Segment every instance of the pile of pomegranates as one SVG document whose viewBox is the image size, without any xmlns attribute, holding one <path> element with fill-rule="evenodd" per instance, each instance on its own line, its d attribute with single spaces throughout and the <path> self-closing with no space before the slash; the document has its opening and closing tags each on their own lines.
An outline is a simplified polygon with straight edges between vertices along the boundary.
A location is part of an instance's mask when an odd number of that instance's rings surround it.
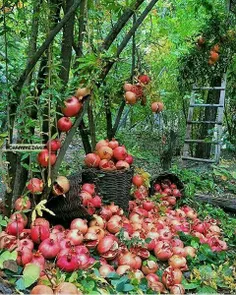
<svg viewBox="0 0 236 295">
<path fill-rule="evenodd" d="M 144 96 L 144 87 L 150 83 L 150 77 L 146 75 L 139 75 L 137 79 L 137 83 L 134 85 L 129 83 L 125 83 L 124 85 L 125 95 L 124 95 L 126 103 L 132 105 L 136 104 L 137 101 L 141 99 L 143 105 L 144 105 L 146 100 Z"/>
<path fill-rule="evenodd" d="M 84 204 L 91 203 L 96 208 L 100 207 L 99 213 L 93 215 L 90 221 L 79 218 L 72 220 L 70 227 L 66 229 L 61 225 L 50 226 L 49 222 L 43 218 L 37 218 L 26 228 L 28 222 L 26 216 L 22 213 L 17 212 L 13 213 L 5 230 L 0 233 L 0 249 L 17 250 L 17 263 L 23 267 L 29 263 L 37 264 L 40 268 L 42 274 L 38 285 L 43 286 L 43 278 L 49 261 L 56 267 L 65 272 L 72 272 L 78 270 L 87 270 L 92 268 L 95 262 L 100 261 L 99 274 L 105 278 L 113 271 L 120 275 L 127 274 L 138 279 L 146 278 L 149 288 L 156 292 L 162 293 L 167 291 L 173 294 L 181 294 L 185 292 L 182 282 L 183 272 L 188 271 L 187 256 L 194 257 L 198 250 L 190 246 L 185 246 L 179 235 L 180 232 L 199 238 L 200 243 L 207 243 L 213 251 L 227 250 L 227 244 L 222 240 L 221 231 L 217 220 L 209 218 L 201 221 L 196 211 L 187 205 L 174 209 L 173 203 L 169 199 L 157 201 L 147 196 L 136 197 L 129 202 L 129 214 L 126 216 L 121 208 L 113 203 L 108 205 L 102 204 L 101 199 L 95 195 L 95 188 L 93 184 L 84 184 L 80 194 Z M 180 193 L 174 183 L 164 181 L 160 186 L 155 185 L 156 191 L 160 194 L 165 194 L 165 199 L 171 196 L 180 197 Z M 135 175 L 132 182 L 137 189 L 146 188 L 141 175 Z M 28 200 L 16 200 L 15 207 L 18 211 L 30 207 Z M 37 294 L 39 287 L 35 287 L 31 294 Z M 161 267 L 163 271 L 161 276 L 156 275 Z M 167 191 L 168 187 L 171 191 Z"/>
<path fill-rule="evenodd" d="M 181 191 L 178 189 L 176 184 L 171 182 L 169 179 L 164 179 L 163 181 L 155 183 L 154 185 L 154 189 L 157 195 L 159 195 L 163 205 L 168 207 L 169 205 L 173 206 L 176 204 L 176 200 L 182 196 Z"/>
<path fill-rule="evenodd" d="M 96 144 L 95 151 L 92 153 L 87 154 L 84 161 L 86 166 L 91 168 L 91 167 L 106 171 L 112 171 L 125 169 L 129 169 L 131 164 L 133 163 L 133 157 L 129 154 L 128 153 L 124 145 L 119 145 L 119 142 L 115 139 L 110 140 L 112 141 L 106 140 L 101 140 Z"/>
</svg>

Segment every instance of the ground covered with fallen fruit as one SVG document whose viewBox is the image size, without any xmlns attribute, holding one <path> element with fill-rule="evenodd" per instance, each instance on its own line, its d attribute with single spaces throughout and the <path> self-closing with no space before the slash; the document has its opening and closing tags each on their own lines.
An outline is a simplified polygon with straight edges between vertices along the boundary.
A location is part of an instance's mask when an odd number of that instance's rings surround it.
<svg viewBox="0 0 236 295">
<path fill-rule="evenodd" d="M 141 169 L 136 168 L 132 181 L 131 195 L 127 211 L 113 203 L 103 205 L 103 197 L 97 194 L 97 187 L 90 183 L 84 183 L 79 187 L 78 198 L 90 216 L 86 218 L 74 218 L 66 228 L 63 224 L 52 224 L 43 217 L 38 217 L 47 209 L 41 201 L 31 213 L 31 199 L 27 196 L 18 198 L 15 203 L 15 211 L 9 219 L 1 219 L 0 249 L 1 288 L 10 294 L 15 289 L 23 293 L 40 294 L 112 294 L 116 293 L 141 294 L 149 294 L 168 293 L 173 294 L 196 293 L 233 293 L 236 288 L 235 235 L 235 220 L 219 209 L 214 211 L 214 207 L 192 204 L 193 200 L 186 195 L 183 187 L 168 178 L 168 176 L 151 180 L 151 175 Z M 54 187 L 57 198 L 64 198 L 57 189 L 68 191 L 71 185 L 62 176 Z M 34 178 L 28 183 L 27 188 L 30 193 L 40 193 L 42 182 Z M 85 157 L 85 165 L 89 162 L 91 155 Z"/>
</svg>

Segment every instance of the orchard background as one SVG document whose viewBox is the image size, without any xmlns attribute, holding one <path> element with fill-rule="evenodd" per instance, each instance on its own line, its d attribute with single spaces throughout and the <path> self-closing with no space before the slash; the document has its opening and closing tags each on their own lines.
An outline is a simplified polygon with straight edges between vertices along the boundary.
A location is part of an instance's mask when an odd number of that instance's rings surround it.
<svg viewBox="0 0 236 295">
<path fill-rule="evenodd" d="M 235 211 L 236 175 L 235 171 L 236 131 L 236 60 L 235 56 L 236 38 L 235 1 L 211 0 L 149 0 L 110 1 L 106 0 L 31 0 L 17 1 L 1 0 L 0 5 L 0 135 L 1 151 L 0 155 L 1 201 L 0 229 L 4 229 L 18 198 L 22 195 L 29 196 L 28 181 L 36 177 L 43 180 L 43 192 L 32 200 L 32 208 L 25 212 L 29 215 L 38 213 L 44 208 L 40 201 L 46 200 L 58 175 L 67 177 L 81 171 L 84 164 L 85 154 L 92 153 L 100 140 L 116 138 L 134 158 L 135 173 L 144 177 L 148 189 L 151 179 L 165 170 L 175 174 L 183 181 L 185 188 L 185 197 L 178 201 L 176 209 L 184 205 L 192 206 L 202 220 L 209 215 L 220 221 L 222 238 L 228 245 L 227 251 L 215 256 L 211 249 L 204 247 L 194 238 L 181 237 L 187 245 L 196 246 L 200 253 L 196 259 L 189 263 L 189 271 L 183 282 L 185 289 L 204 293 L 213 292 L 235 292 Z M 192 84 L 218 86 L 225 72 L 227 74 L 226 101 L 224 115 L 221 159 L 219 164 L 211 165 L 188 163 L 183 165 L 181 158 L 186 130 L 186 122 Z M 52 145 L 39 157 L 39 151 L 9 152 L 9 145 L 42 145 L 57 138 L 61 139 L 60 151 L 51 158 Z M 115 275 L 109 278 L 109 292 L 137 291 L 137 282 L 129 278 L 125 281 Z M 77 110 L 71 119 L 72 125 L 65 133 L 65 119 L 60 127 L 58 120 L 72 115 L 65 115 L 65 100 L 75 96 Z M 63 281 L 81 284 L 79 276 L 56 275 L 57 285 Z M 190 151 L 205 158 L 209 157 L 210 150 L 201 145 Z M 211 139 L 214 129 L 200 127 L 195 129 L 195 136 L 202 134 Z M 90 288 L 82 292 L 100 292 L 91 283 L 94 278 L 90 271 L 82 278 L 91 284 Z M 2 262 L 16 259 L 0 251 L 0 271 L 6 272 Z M 8 268 L 7 279 L 15 284 L 14 273 L 22 275 L 22 267 L 15 272 Z M 213 98 L 207 93 L 199 95 L 199 102 Z M 17 282 L 17 289 L 24 290 L 31 287 Z M 195 114 L 196 120 L 204 115 L 200 111 Z M 120 283 L 130 286 L 116 290 Z M 143 292 L 151 292 L 144 283 Z M 141 75 L 148 77 L 148 81 L 140 79 Z M 204 268 L 199 272 L 199 266 L 203 263 Z M 210 203 L 221 205 L 224 210 Z M 156 109 L 155 102 L 162 103 Z M 213 272 L 214 276 L 207 275 Z"/>
</svg>

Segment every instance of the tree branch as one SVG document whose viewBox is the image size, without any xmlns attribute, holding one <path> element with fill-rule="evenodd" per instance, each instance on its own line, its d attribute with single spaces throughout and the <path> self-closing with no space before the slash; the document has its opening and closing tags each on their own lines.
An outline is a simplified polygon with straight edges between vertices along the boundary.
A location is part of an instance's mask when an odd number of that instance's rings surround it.
<svg viewBox="0 0 236 295">
<path fill-rule="evenodd" d="M 117 50 L 116 58 L 117 56 L 118 58 L 130 40 L 133 35 L 142 23 L 143 21 L 154 6 L 158 1 L 159 0 L 152 0 L 148 5 L 144 11 L 142 13 L 138 19 L 134 24 L 125 37 L 119 46 Z M 103 82 L 111 69 L 116 60 L 114 59 L 113 61 L 109 61 L 103 71 L 100 77 L 100 80 Z"/>
<path fill-rule="evenodd" d="M 18 93 L 21 89 L 27 77 L 37 62 L 44 52 L 49 46 L 52 41 L 53 41 L 55 37 L 70 18 L 71 16 L 75 11 L 79 5 L 81 0 L 75 0 L 74 4 L 71 7 L 68 12 L 61 21 L 61 22 L 57 24 L 55 28 L 50 32 L 47 38 L 34 55 L 28 63 L 25 69 L 19 79 L 15 87 L 14 88 L 15 93 L 18 94 Z"/>
<path fill-rule="evenodd" d="M 59 75 L 60 78 L 63 82 L 63 88 L 65 88 L 68 82 L 69 78 L 69 74 L 71 61 L 72 53 L 73 35 L 74 27 L 75 13 L 72 13 L 71 17 L 70 18 L 65 25 L 63 29 L 63 34 L 61 50 L 61 58 L 62 62 L 61 63 L 61 67 Z M 68 12 L 72 6 L 73 2 L 73 0 L 67 0 L 66 3 L 65 13 L 69 13 Z"/>
<path fill-rule="evenodd" d="M 100 49 L 107 50 L 108 50 L 111 45 L 116 38 L 127 22 L 134 13 L 140 6 L 144 1 L 145 0 L 138 0 L 133 5 L 132 4 L 133 8 L 129 8 L 125 10 L 123 14 L 119 19 L 116 24 L 112 27 L 111 31 L 109 32 L 102 45 L 102 48 Z"/>
<path fill-rule="evenodd" d="M 15 100 L 11 102 L 10 107 L 11 118 L 10 119 L 11 126 L 15 125 L 14 124 L 16 110 L 19 103 L 19 100 L 22 88 L 28 76 L 34 67 L 37 62 L 44 52 L 49 46 L 54 39 L 55 37 L 70 18 L 79 5 L 81 0 L 75 0 L 73 4 L 68 12 L 64 17 L 49 34 L 47 38 L 36 52 L 28 62 L 27 66 L 26 67 L 13 89 L 15 94 Z"/>
<path fill-rule="evenodd" d="M 116 118 L 115 123 L 112 130 L 112 137 L 114 137 L 117 131 L 119 124 L 119 123 L 121 119 L 122 114 L 126 104 L 124 99 L 123 101 L 122 101 L 117 114 Z"/>
<path fill-rule="evenodd" d="M 60 166 L 68 148 L 76 131 L 82 120 L 83 116 L 87 113 L 89 101 L 90 97 L 88 96 L 84 98 L 83 108 L 76 119 L 76 120 L 73 126 L 67 135 L 65 141 L 62 146 L 58 155 L 56 162 L 52 168 L 51 173 L 51 185 L 45 187 L 42 197 L 42 199 L 47 199 L 48 196 L 51 190 L 53 184 L 57 176 Z"/>
</svg>

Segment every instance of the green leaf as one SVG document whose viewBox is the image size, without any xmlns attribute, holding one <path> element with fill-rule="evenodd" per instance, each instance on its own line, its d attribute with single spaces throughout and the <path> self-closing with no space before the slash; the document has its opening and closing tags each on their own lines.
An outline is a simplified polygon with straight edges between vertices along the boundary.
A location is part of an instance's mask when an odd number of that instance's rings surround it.
<svg viewBox="0 0 236 295">
<path fill-rule="evenodd" d="M 201 284 L 199 281 L 199 283 L 195 282 L 197 283 L 189 283 L 186 281 L 187 282 L 182 282 L 183 285 L 186 290 L 190 290 L 198 288 Z"/>
<path fill-rule="evenodd" d="M 40 267 L 34 264 L 32 264 L 30 263 L 25 266 L 23 273 L 23 277 L 24 284 L 26 288 L 30 286 L 35 282 L 36 282 L 40 275 Z"/>
<path fill-rule="evenodd" d="M 197 294 L 215 294 L 216 292 L 217 291 L 213 288 L 209 286 L 204 286 L 197 289 Z"/>
<path fill-rule="evenodd" d="M 73 272 L 70 277 L 69 280 L 70 283 L 76 282 L 78 278 L 78 273 L 77 272 Z"/>
<path fill-rule="evenodd" d="M 15 251 L 12 252 L 8 251 L 4 251 L 0 256 L 0 269 L 4 268 L 3 267 L 3 263 L 6 261 L 11 260 L 16 260 L 17 256 L 17 252 Z"/>
<path fill-rule="evenodd" d="M 108 274 L 107 277 L 107 278 L 117 280 L 115 279 L 120 279 L 120 274 L 119 276 L 116 272 L 112 272 Z"/>
<path fill-rule="evenodd" d="M 19 290 L 25 290 L 26 289 L 23 278 L 20 278 L 20 279 L 16 281 L 16 288 Z"/>
<path fill-rule="evenodd" d="M 130 284 L 125 284 L 123 288 L 124 293 L 125 292 L 128 292 L 134 289 L 134 286 Z"/>
</svg>

